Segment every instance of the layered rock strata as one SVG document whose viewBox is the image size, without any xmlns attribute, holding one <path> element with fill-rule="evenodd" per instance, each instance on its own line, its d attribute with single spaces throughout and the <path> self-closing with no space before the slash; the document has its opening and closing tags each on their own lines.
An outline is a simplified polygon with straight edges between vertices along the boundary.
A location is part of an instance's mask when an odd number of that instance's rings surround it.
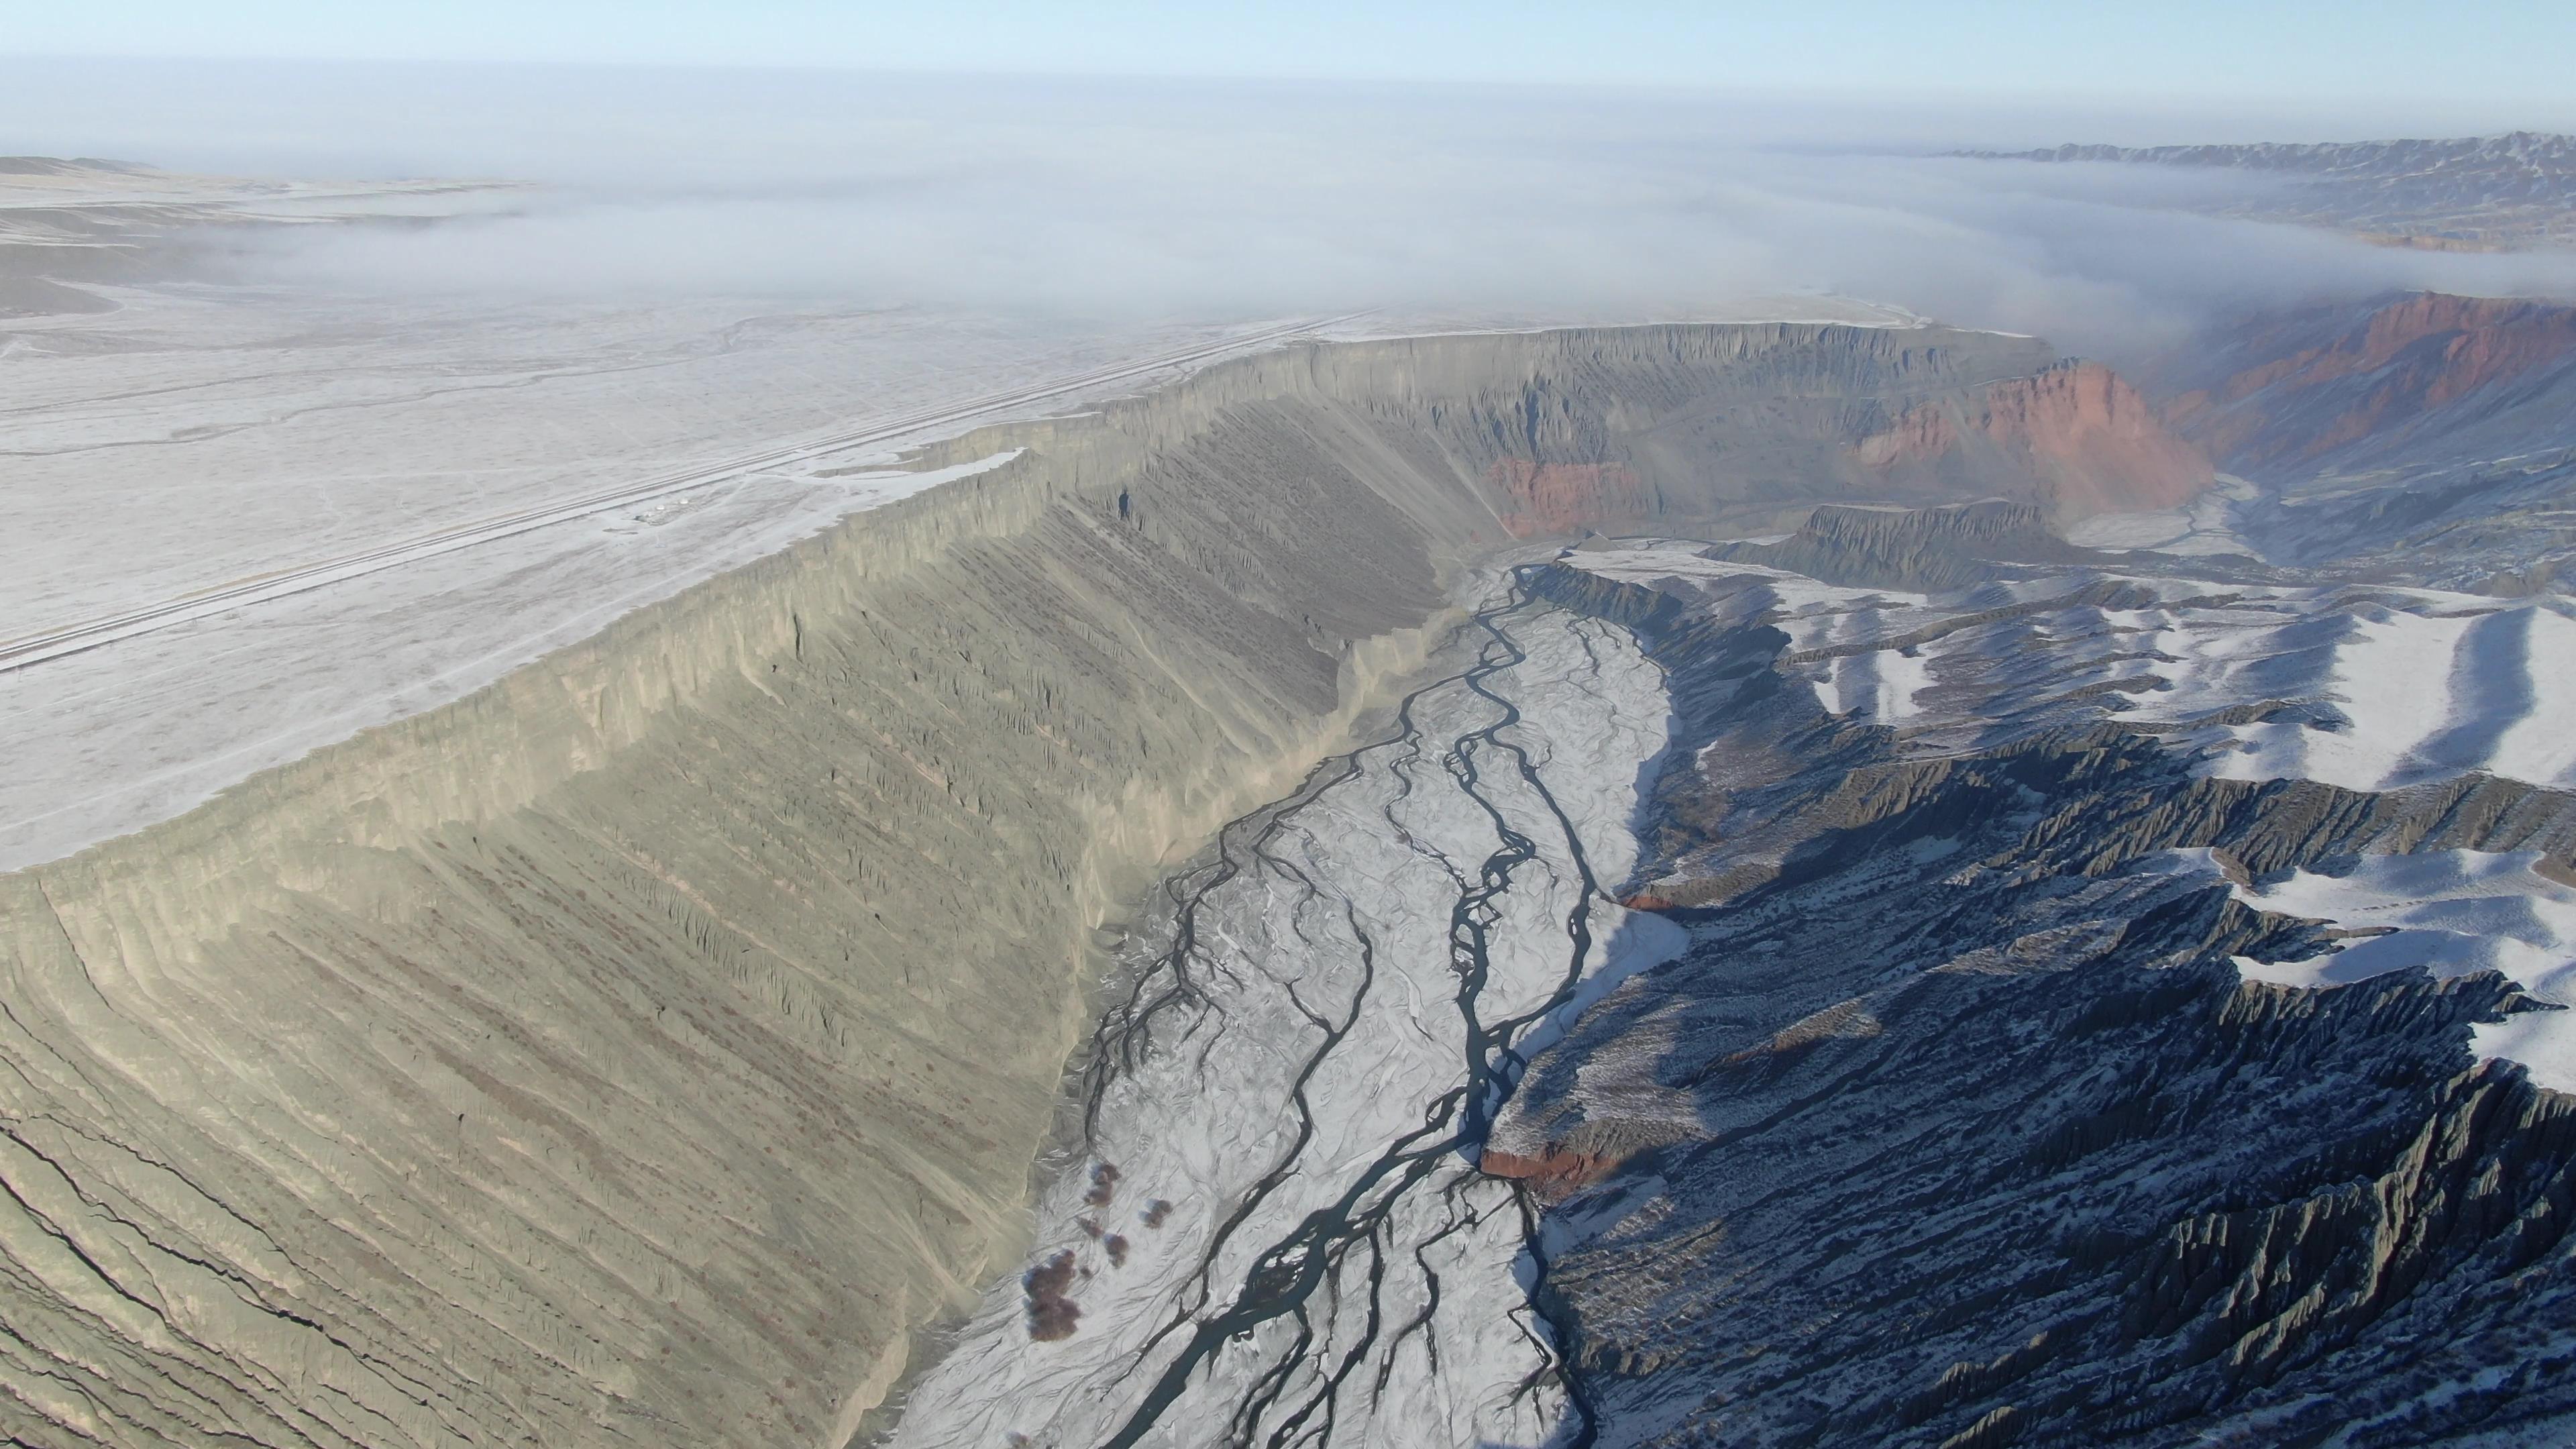
<svg viewBox="0 0 2576 1449">
<path fill-rule="evenodd" d="M 2515 409 L 2537 400 L 2512 393 L 2576 371 L 2576 308 L 2533 301 L 2421 293 L 2380 299 L 2361 307 L 2327 305 L 2250 321 L 2170 370 L 2185 386 L 2162 409 L 2169 421 L 2228 465 L 2250 473 L 2324 461 L 2362 439 L 2386 456 L 2408 430 L 2453 432 L 2476 419 L 2445 414 Z"/>
<path fill-rule="evenodd" d="M 2273 560 L 2371 578 L 2509 595 L 2563 592 L 2576 550 L 2569 503 L 2576 498 L 2576 308 L 2534 301 L 2415 294 L 2309 307 L 2224 325 L 2148 371 L 2174 426 L 2257 487 L 2230 510 L 2236 531 Z"/>
<path fill-rule="evenodd" d="M 1739 542 L 1713 546 L 1707 556 L 1772 566 L 1836 584 L 1871 584 L 1899 588 L 1952 588 L 1985 581 L 2012 565 L 2060 564 L 2108 558 L 2070 544 L 2048 527 L 2043 510 L 2035 504 L 1992 501 L 1913 510 L 1828 505 L 1814 510 L 1794 534 L 1773 543 Z"/>
<path fill-rule="evenodd" d="M 1905 409 L 1886 430 L 1861 439 L 1856 449 L 1865 465 L 1889 474 L 1923 473 L 1959 480 L 1969 473 L 2027 479 L 2027 491 L 2046 503 L 2059 519 L 2072 521 L 2103 513 L 2165 509 L 2188 501 L 2215 481 L 2211 464 L 2198 448 L 2172 431 L 2134 387 L 2102 364 L 2077 361 L 2051 366 L 2028 376 L 2002 380 L 1965 397 L 1928 400 Z"/>
</svg>

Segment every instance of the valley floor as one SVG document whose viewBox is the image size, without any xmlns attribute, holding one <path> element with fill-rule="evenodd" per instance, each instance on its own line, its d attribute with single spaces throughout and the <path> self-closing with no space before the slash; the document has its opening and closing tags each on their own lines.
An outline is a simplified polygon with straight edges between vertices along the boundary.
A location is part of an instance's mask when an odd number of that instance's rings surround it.
<svg viewBox="0 0 2576 1449">
<path fill-rule="evenodd" d="M 1323 765 L 1295 795 L 1231 826 L 1211 858 L 1169 882 L 1082 1076 L 1080 1152 L 1040 1200 L 1040 1236 L 1025 1274 L 995 1286 L 947 1356 L 911 1393 L 896 1444 L 1539 1443 L 1579 1411 L 1556 1376 L 1550 1335 L 1527 1305 L 1529 1200 L 1474 1164 L 1492 1114 L 1526 1057 L 1608 982 L 1675 949 L 1681 933 L 1609 898 L 1636 858 L 1630 823 L 1641 775 L 1666 742 L 1663 683 L 1625 630 L 1538 604 L 1501 579 L 1454 647 L 1454 671 L 1410 695 L 1379 741 Z"/>
</svg>

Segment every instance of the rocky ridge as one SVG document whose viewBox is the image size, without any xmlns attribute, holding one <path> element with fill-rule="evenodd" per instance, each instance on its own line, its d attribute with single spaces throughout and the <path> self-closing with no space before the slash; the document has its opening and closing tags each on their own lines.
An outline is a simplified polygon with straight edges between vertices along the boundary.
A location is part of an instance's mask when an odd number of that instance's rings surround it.
<svg viewBox="0 0 2576 1449">
<path fill-rule="evenodd" d="M 2026 566 L 2083 562 L 2112 563 L 2114 556 L 2077 547 L 2049 528 L 2045 512 L 2036 504 L 1990 500 L 1923 509 L 1827 505 L 1815 509 L 1793 534 L 1774 543 L 1735 541 L 1709 546 L 1704 557 L 1763 565 L 1835 584 L 1872 584 L 1901 589 L 1952 588 L 1987 581 Z"/>
<path fill-rule="evenodd" d="M 2317 963 L 2364 935 L 2263 908 L 2266 882 L 2393 859 L 2518 861 L 2515 889 L 2554 899 L 2576 855 L 2576 794 L 2501 756 L 2389 771 L 2362 789 L 2244 765 L 2245 731 L 2384 732 L 2389 712 L 2296 660 L 2358 596 L 2281 597 L 2275 606 L 2319 622 L 2199 651 L 2153 621 L 2243 607 L 2217 587 L 2091 569 L 1931 595 L 1835 584 L 1670 547 L 1576 555 L 1533 576 L 1549 598 L 1636 627 L 1673 684 L 1677 739 L 1640 822 L 1648 844 L 1630 898 L 1689 928 L 1689 948 L 1617 986 L 1536 1061 L 1493 1134 L 1486 1161 L 1550 1200 L 1537 1298 L 1558 1326 L 1598 1444 L 1677 1444 L 2494 1443 L 2543 1441 L 2576 1427 L 2576 1346 L 2553 1328 L 2576 1291 L 2576 1133 L 2557 1055 L 2529 1068 L 2490 1047 L 2563 1011 L 2566 983 L 2478 969 L 2379 969 L 2323 991 L 2268 984 L 2269 962 Z M 2215 678 L 2179 664 L 2196 652 L 2233 661 Z"/>
</svg>

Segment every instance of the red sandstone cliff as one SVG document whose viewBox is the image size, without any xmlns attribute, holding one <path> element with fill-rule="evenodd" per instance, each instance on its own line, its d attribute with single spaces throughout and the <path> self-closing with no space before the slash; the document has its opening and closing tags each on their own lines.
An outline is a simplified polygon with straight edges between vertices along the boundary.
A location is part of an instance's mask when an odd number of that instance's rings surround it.
<svg viewBox="0 0 2576 1449">
<path fill-rule="evenodd" d="M 2199 448 L 2174 432 L 2133 386 L 2100 364 L 2076 360 L 2026 376 L 1990 384 L 1965 399 L 1930 400 L 1907 409 L 1890 427 L 1854 445 L 1861 463 L 1882 473 L 1928 469 L 1947 464 L 1983 464 L 2022 475 L 2062 518 L 2166 508 L 2184 502 L 2214 482 L 2213 466 Z"/>
<path fill-rule="evenodd" d="M 1575 533 L 1597 524 L 1637 519 L 1649 512 L 1650 493 L 1631 469 L 1621 464 L 1541 464 L 1522 459 L 1503 459 L 1490 466 L 1486 476 L 1503 494 L 1502 519 L 1505 529 L 1518 538 Z"/>
<path fill-rule="evenodd" d="M 2232 466 L 2251 467 L 2314 458 L 2544 368 L 2576 364 L 2576 307 L 2426 293 L 2372 305 L 2355 314 L 2350 308 L 2312 309 L 2258 321 L 2222 341 L 2229 372 L 2175 396 L 2163 411 L 2170 423 Z"/>
</svg>

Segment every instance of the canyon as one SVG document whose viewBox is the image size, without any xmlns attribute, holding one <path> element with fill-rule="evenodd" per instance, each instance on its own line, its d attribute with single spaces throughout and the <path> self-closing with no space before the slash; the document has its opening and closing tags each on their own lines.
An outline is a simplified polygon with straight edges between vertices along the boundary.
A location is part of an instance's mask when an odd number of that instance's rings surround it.
<svg viewBox="0 0 2576 1449">
<path fill-rule="evenodd" d="M 0 1429 L 26 1444 L 556 1444 L 1841 1443 L 2503 1442 L 2576 1424 L 2575 1354 L 2550 1325 L 2576 1282 L 2567 955 L 2576 933 L 2576 765 L 2562 737 L 2576 627 L 2557 578 L 2563 319 L 2550 308 L 2423 296 L 2247 324 L 2129 380 L 2029 338 L 1927 325 L 1695 324 L 1282 343 L 1066 416 L 995 422 L 910 447 L 877 499 L 447 702 L 265 769 L 178 816 L 0 876 Z"/>
<path fill-rule="evenodd" d="M 1165 863 L 1296 780 L 1452 626 L 1454 579 L 1510 539 L 1508 475 L 1616 463 L 1660 518 L 1774 517 L 1839 493 L 1858 439 L 1924 399 L 1966 395 L 2053 362 L 2041 343 L 1942 329 L 1773 324 L 1438 338 L 1276 350 L 1080 417 L 979 429 L 916 454 L 920 469 L 984 465 L 637 611 L 480 691 L 265 772 L 172 821 L 0 878 L 8 986 L 8 1431 L 31 1442 L 459 1443 L 846 1440 L 912 1362 L 916 1332 L 962 1311 L 1023 1244 L 1022 1194 L 1105 951 L 1094 929 L 1124 916 Z"/>
<path fill-rule="evenodd" d="M 2553 302 L 2407 294 L 2312 306 L 2231 321 L 2144 370 L 2170 424 L 2251 489 L 2225 506 L 2240 545 L 2282 564 L 2503 595 L 2548 592 L 2576 547 L 2576 310 Z"/>
<path fill-rule="evenodd" d="M 1682 543 L 1587 552 L 1544 567 L 1531 586 L 1582 616 L 1627 620 L 1672 682 L 1674 746 L 1639 815 L 1643 850 L 1629 901 L 1685 928 L 1689 946 L 1623 981 L 1537 1057 L 1494 1128 L 1484 1159 L 1548 1203 L 1535 1297 L 1569 1346 L 1565 1372 L 1604 1444 L 2549 1443 L 2576 1427 L 2576 1360 L 2552 1325 L 2576 1283 L 2566 1209 L 2576 1176 L 2567 1124 L 2576 768 L 2559 724 L 2576 623 L 2563 604 L 2412 591 L 2225 585 L 2125 563 L 2031 564 L 1933 595 L 1853 579 L 1832 584 Z"/>
</svg>

